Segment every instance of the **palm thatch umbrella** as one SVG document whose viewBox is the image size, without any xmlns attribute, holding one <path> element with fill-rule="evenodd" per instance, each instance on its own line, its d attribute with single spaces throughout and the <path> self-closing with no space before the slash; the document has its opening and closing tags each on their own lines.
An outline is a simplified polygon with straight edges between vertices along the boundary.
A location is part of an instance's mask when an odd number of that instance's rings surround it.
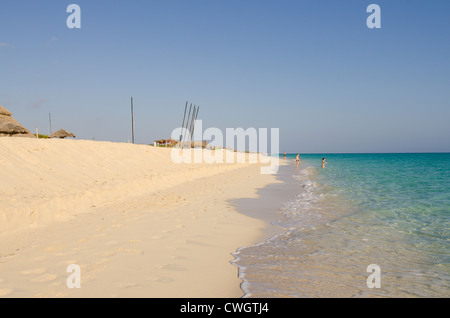
<svg viewBox="0 0 450 318">
<path fill-rule="evenodd" d="M 13 136 L 30 137 L 34 137 L 27 129 L 18 123 L 15 119 L 11 117 L 12 113 L 8 111 L 8 110 L 1 106 L 0 107 L 0 136 Z"/>
<path fill-rule="evenodd" d="M 12 116 L 12 113 L 10 112 L 6 109 L 0 105 L 0 115 L 11 116 Z"/>
<path fill-rule="evenodd" d="M 52 138 L 62 138 L 71 137 L 76 138 L 76 136 L 74 134 L 67 131 L 63 129 L 61 129 L 57 131 L 52 133 L 49 137 Z"/>
</svg>

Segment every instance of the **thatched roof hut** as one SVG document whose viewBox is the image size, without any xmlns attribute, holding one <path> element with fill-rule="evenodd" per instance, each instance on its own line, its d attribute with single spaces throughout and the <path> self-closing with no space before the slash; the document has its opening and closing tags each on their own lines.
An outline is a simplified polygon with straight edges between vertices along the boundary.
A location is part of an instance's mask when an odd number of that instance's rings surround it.
<svg viewBox="0 0 450 318">
<path fill-rule="evenodd" d="M 25 137 L 34 137 L 27 129 L 18 123 L 15 119 L 11 117 L 12 113 L 8 111 L 8 110 L 1 106 L 0 107 L 0 136 L 14 136 L 14 137 L 18 136 Z"/>
<path fill-rule="evenodd" d="M 12 113 L 10 112 L 6 109 L 0 105 L 0 115 L 11 116 L 12 116 Z"/>
<path fill-rule="evenodd" d="M 52 133 L 49 137 L 52 138 L 62 138 L 71 137 L 75 138 L 77 137 L 73 134 L 63 129 L 61 129 L 57 131 Z"/>
</svg>

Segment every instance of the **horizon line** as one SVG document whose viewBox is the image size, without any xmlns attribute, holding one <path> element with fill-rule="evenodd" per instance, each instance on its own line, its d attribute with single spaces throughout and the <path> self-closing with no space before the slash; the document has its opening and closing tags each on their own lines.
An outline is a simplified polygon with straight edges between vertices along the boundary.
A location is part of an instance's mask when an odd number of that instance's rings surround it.
<svg viewBox="0 0 450 318">
<path fill-rule="evenodd" d="M 303 152 L 305 153 L 299 152 L 300 155 L 324 155 L 328 154 L 332 155 L 333 154 L 450 154 L 450 151 L 427 151 L 423 152 Z M 298 153 L 286 153 L 286 155 L 295 155 Z M 284 153 L 277 153 L 280 155 L 284 155 Z M 274 154 L 272 155 L 276 155 L 278 154 Z"/>
</svg>

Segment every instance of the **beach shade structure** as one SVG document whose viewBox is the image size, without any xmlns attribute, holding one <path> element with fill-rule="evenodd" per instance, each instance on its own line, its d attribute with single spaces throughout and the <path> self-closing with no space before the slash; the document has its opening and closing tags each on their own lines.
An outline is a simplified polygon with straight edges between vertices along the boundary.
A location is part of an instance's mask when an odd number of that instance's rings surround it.
<svg viewBox="0 0 450 318">
<path fill-rule="evenodd" d="M 63 129 L 61 129 L 57 131 L 52 133 L 49 137 L 52 138 L 62 138 L 71 137 L 76 138 L 76 136 L 74 134 L 67 131 Z"/>
<path fill-rule="evenodd" d="M 10 112 L 2 106 L 0 106 L 0 115 L 8 116 L 12 116 L 12 113 Z"/>
<path fill-rule="evenodd" d="M 167 139 L 163 139 L 157 140 L 154 141 L 155 145 L 160 147 L 162 146 L 173 147 L 179 143 L 179 142 L 171 138 Z"/>
<path fill-rule="evenodd" d="M 205 149 L 209 149 L 213 148 L 207 143 L 207 141 L 202 140 L 204 141 L 185 141 L 178 143 L 177 142 L 174 146 L 178 148 L 194 148 L 201 149 L 199 148 Z"/>
<path fill-rule="evenodd" d="M 190 145 L 192 149 L 193 148 L 201 148 L 203 149 L 208 148 L 208 144 L 207 142 L 203 140 L 204 141 L 192 141 Z"/>
<path fill-rule="evenodd" d="M 4 107 L 0 106 L 0 137 L 4 136 L 25 137 L 35 137 L 29 131 L 29 130 L 24 127 L 20 124 L 12 117 L 12 113 L 7 110 Z"/>
</svg>

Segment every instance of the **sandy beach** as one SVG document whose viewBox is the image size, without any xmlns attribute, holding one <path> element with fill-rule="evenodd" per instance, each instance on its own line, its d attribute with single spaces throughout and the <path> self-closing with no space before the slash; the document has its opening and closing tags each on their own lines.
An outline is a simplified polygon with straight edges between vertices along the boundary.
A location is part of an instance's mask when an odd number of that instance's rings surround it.
<svg viewBox="0 0 450 318">
<path fill-rule="evenodd" d="M 238 212 L 232 201 L 244 198 L 256 198 L 258 190 L 267 185 L 279 182 L 274 175 L 260 174 L 261 163 L 199 164 L 172 163 L 170 149 L 131 144 L 81 140 L 49 140 L 25 138 L 0 138 L 0 297 L 242 297 L 237 267 L 231 263 L 235 251 L 240 247 L 256 243 L 266 235 L 267 222 Z M 68 288 L 66 282 L 70 274 L 66 269 L 69 264 L 77 264 L 81 270 L 81 288 Z"/>
</svg>

